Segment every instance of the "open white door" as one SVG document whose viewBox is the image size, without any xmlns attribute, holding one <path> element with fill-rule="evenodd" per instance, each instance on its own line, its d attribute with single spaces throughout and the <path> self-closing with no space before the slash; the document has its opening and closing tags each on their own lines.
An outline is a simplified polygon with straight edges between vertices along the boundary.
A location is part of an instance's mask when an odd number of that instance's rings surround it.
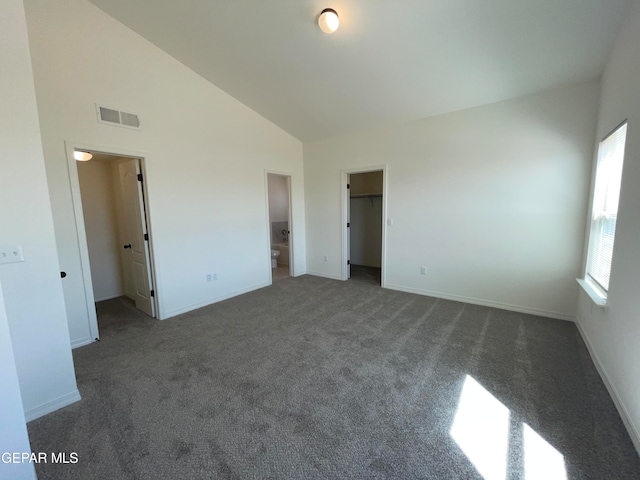
<svg viewBox="0 0 640 480">
<path fill-rule="evenodd" d="M 134 299 L 136 308 L 155 318 L 155 306 L 152 296 L 149 248 L 145 236 L 147 239 L 147 228 L 144 204 L 142 177 L 138 160 L 132 159 L 119 165 L 119 171 L 124 202 L 124 209 L 128 235 L 128 243 L 122 246 L 127 250 L 130 257 L 130 262 L 135 294 Z"/>
<path fill-rule="evenodd" d="M 347 216 L 347 222 L 346 226 L 347 236 L 347 242 L 346 246 L 347 254 L 347 279 L 349 279 L 351 275 L 351 266 L 350 261 L 351 243 L 350 212 L 350 203 L 351 205 L 350 196 L 350 187 L 351 175 L 347 175 L 347 200 L 346 204 Z"/>
</svg>

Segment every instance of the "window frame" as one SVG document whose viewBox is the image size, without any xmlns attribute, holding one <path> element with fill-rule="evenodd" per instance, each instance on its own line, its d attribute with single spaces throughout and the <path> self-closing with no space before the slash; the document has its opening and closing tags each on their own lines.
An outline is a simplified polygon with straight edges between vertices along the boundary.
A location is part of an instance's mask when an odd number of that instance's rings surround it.
<svg viewBox="0 0 640 480">
<path fill-rule="evenodd" d="M 617 218 L 619 210 L 619 199 L 623 173 L 626 149 L 628 126 L 628 119 L 625 119 L 601 139 L 598 143 L 591 189 L 589 216 L 588 219 L 587 239 L 585 256 L 584 275 L 578 282 L 596 304 L 603 307 L 607 305 L 610 284 L 605 288 L 592 274 L 592 268 L 595 261 L 593 250 L 597 242 L 596 237 L 601 227 L 598 223 L 603 221 L 597 219 L 595 211 L 597 198 L 595 193 L 598 191 L 599 169 L 605 156 L 602 154 L 603 150 L 603 146 L 608 139 L 619 132 L 623 127 L 625 128 L 624 139 L 622 146 L 622 156 L 619 177 L 615 180 L 619 182 L 617 203 L 615 214 L 616 220 L 616 224 L 613 229 L 611 252 L 611 261 L 608 266 L 610 275 L 611 271 L 613 255 L 615 248 L 615 239 L 617 227 Z"/>
</svg>

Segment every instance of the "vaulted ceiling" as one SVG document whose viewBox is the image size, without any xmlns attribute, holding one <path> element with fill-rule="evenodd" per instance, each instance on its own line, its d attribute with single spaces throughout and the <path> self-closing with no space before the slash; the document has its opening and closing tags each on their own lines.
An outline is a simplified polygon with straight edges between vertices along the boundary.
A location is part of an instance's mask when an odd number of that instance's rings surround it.
<svg viewBox="0 0 640 480">
<path fill-rule="evenodd" d="M 217 0 L 89 0 L 205 78 L 302 141 L 316 140 L 378 126 L 418 119 L 516 97 L 599 77 L 631 0 Z M 322 33 L 315 22 L 320 12 L 330 6 L 340 14 L 340 29 L 332 35 Z"/>
</svg>

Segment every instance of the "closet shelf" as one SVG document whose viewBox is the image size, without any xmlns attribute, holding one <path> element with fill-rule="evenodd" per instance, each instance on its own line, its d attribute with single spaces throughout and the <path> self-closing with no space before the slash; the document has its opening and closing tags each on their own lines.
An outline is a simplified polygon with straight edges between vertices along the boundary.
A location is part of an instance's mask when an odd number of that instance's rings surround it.
<svg viewBox="0 0 640 480">
<path fill-rule="evenodd" d="M 382 193 L 365 193 L 363 194 L 352 194 L 351 193 L 350 198 L 362 198 L 377 197 L 381 197 L 383 196 Z"/>
</svg>

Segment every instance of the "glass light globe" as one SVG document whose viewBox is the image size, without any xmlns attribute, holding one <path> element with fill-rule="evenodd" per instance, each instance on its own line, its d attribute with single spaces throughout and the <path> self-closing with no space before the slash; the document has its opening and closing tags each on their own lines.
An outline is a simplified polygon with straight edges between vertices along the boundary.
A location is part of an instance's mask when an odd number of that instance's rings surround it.
<svg viewBox="0 0 640 480">
<path fill-rule="evenodd" d="M 74 151 L 74 159 L 78 161 L 86 161 L 90 160 L 93 156 L 92 154 L 88 152 L 78 151 Z"/>
<path fill-rule="evenodd" d="M 320 17 L 319 15 L 318 24 L 321 30 L 325 33 L 333 33 L 338 29 L 339 25 L 339 18 L 337 13 L 334 9 L 327 8 L 322 11 Z"/>
</svg>

